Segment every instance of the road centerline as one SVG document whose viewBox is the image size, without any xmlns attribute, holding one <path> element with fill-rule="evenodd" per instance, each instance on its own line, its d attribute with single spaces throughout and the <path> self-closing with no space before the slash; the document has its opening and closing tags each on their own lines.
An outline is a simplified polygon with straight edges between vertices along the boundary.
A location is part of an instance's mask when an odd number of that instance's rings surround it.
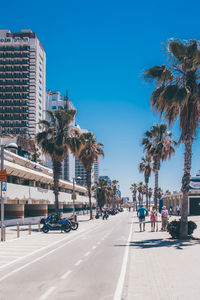
<svg viewBox="0 0 200 300">
<path fill-rule="evenodd" d="M 51 287 L 48 289 L 47 290 L 38 300 L 43 300 L 47 299 L 47 297 L 57 288 L 53 286 L 54 287 Z"/>
<path fill-rule="evenodd" d="M 78 261 L 73 265 L 77 266 L 80 265 L 83 261 L 84 260 L 80 260 Z"/>
<path fill-rule="evenodd" d="M 72 272 L 73 271 L 69 270 L 59 278 L 63 279 L 66 279 Z"/>
<path fill-rule="evenodd" d="M 113 299 L 114 300 L 120 300 L 122 299 L 122 295 L 124 283 L 126 273 L 128 258 L 129 251 L 130 247 L 129 248 L 130 244 L 131 237 L 132 235 L 133 223 L 131 223 L 131 226 L 129 234 L 127 241 L 123 258 L 122 266 L 121 269 L 120 274 L 115 292 Z"/>
</svg>

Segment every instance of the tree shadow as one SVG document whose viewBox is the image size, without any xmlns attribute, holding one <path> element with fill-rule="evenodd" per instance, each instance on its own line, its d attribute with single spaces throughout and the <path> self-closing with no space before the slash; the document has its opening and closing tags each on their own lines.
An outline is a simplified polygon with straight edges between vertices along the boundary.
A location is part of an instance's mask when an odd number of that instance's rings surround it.
<svg viewBox="0 0 200 300">
<path fill-rule="evenodd" d="M 173 247 L 178 250 L 182 250 L 186 247 L 193 246 L 199 244 L 200 244 L 200 240 L 183 240 L 165 239 L 150 239 L 148 240 L 138 241 L 130 242 L 129 245 L 114 245 L 116 246 L 123 247 L 127 246 L 139 249 L 147 249 L 165 247 Z"/>
</svg>

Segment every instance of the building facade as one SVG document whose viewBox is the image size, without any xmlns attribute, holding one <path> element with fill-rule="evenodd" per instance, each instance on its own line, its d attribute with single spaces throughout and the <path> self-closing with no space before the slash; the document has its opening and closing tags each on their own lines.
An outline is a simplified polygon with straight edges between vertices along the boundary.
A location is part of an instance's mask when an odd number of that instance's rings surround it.
<svg viewBox="0 0 200 300">
<path fill-rule="evenodd" d="M 2 128 L 3 134 L 11 134 L 9 135 L 23 134 L 33 136 L 40 130 L 39 120 L 44 119 L 45 102 L 46 92 L 46 54 L 40 42 L 35 33 L 30 30 L 22 30 L 18 33 L 13 33 L 8 30 L 0 30 L 0 125 Z"/>
<path fill-rule="evenodd" d="M 190 186 L 188 198 L 188 214 L 191 215 L 200 215 L 200 171 L 198 171 L 196 175 L 197 176 L 191 177 L 190 182 Z M 182 192 L 174 192 L 171 194 L 166 194 L 163 196 L 162 203 L 168 208 L 171 206 L 173 210 L 174 213 L 176 213 L 176 206 L 179 205 L 180 205 L 181 208 L 183 196 Z"/>
<path fill-rule="evenodd" d="M 64 100 L 59 91 L 47 91 L 46 100 L 46 109 L 49 110 L 53 111 L 59 109 L 60 107 L 64 107 L 67 109 L 71 110 L 75 110 L 75 108 L 71 101 L 70 102 L 69 98 L 67 94 Z M 62 171 L 61 178 L 64 180 L 71 181 L 72 183 L 74 176 L 75 178 L 75 159 L 73 155 L 68 151 L 67 155 L 62 165 Z M 47 166 L 52 169 L 52 164 L 51 160 L 47 156 Z M 71 123 L 69 129 L 75 126 L 75 117 L 74 119 Z M 48 117 L 46 114 L 46 119 L 48 119 Z"/>
<path fill-rule="evenodd" d="M 5 218 L 13 218 L 45 215 L 48 213 L 54 212 L 55 206 L 55 197 L 53 187 L 53 174 L 52 170 L 30 160 L 10 151 L 4 150 L 4 166 L 7 173 L 7 186 L 6 190 L 2 192 L 4 199 Z M 59 206 L 61 213 L 72 212 L 73 204 L 72 196 L 73 190 L 73 183 L 63 180 L 59 180 Z M 76 184 L 75 187 L 76 196 L 77 196 L 75 207 L 78 212 L 82 210 L 84 206 L 88 206 L 88 202 L 87 189 Z M 95 205 L 95 199 L 92 198 L 93 205 Z"/>
</svg>

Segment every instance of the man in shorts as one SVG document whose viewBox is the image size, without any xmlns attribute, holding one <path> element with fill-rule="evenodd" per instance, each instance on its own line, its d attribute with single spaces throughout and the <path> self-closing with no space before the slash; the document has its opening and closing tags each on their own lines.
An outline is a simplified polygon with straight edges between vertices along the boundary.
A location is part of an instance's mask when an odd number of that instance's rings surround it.
<svg viewBox="0 0 200 300">
<path fill-rule="evenodd" d="M 142 223 L 143 225 L 143 231 L 145 231 L 145 216 L 148 215 L 148 210 L 142 206 L 144 205 L 142 204 L 141 204 L 138 209 L 137 214 L 137 215 L 139 219 L 139 223 L 140 233 L 142 230 Z"/>
</svg>

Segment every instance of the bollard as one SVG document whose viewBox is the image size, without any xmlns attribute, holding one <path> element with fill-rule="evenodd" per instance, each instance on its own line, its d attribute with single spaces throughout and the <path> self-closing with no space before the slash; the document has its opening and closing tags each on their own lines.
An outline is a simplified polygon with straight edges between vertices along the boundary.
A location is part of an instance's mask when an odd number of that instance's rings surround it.
<svg viewBox="0 0 200 300">
<path fill-rule="evenodd" d="M 31 224 L 29 222 L 29 235 L 31 235 Z"/>
<path fill-rule="evenodd" d="M 3 229 L 3 240 L 5 243 L 6 239 L 6 226 L 4 224 Z"/>
<path fill-rule="evenodd" d="M 38 224 L 38 232 L 40 232 L 40 221 Z"/>
<path fill-rule="evenodd" d="M 17 224 L 17 238 L 21 237 L 20 236 L 20 227 L 18 222 Z"/>
</svg>

